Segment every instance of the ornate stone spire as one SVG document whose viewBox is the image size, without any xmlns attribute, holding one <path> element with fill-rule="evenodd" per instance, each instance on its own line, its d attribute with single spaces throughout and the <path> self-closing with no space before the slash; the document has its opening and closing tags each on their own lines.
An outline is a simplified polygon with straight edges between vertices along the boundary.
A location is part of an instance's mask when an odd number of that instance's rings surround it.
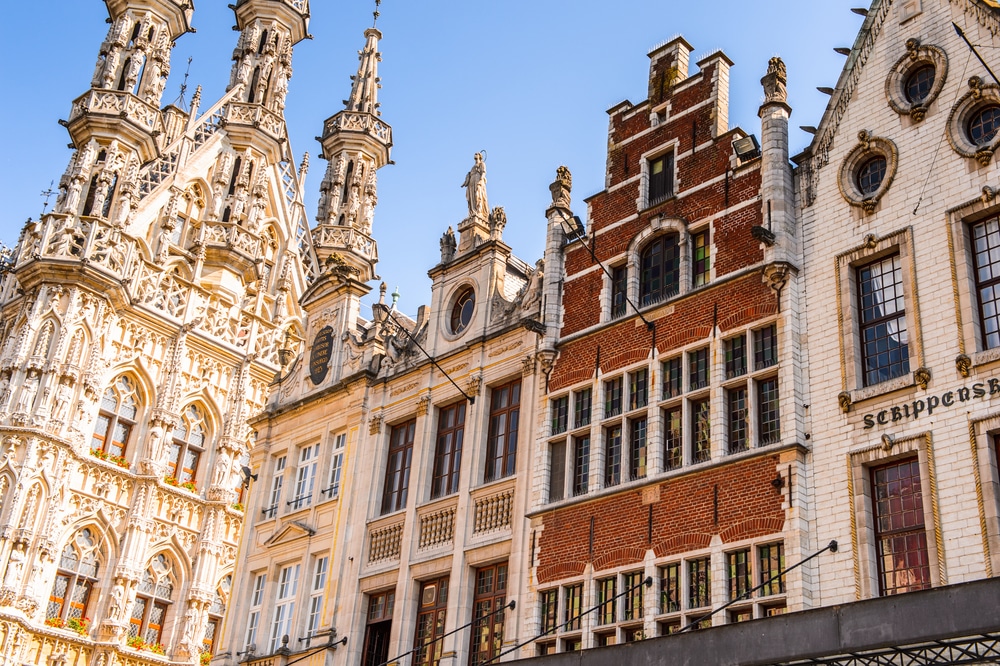
<svg viewBox="0 0 1000 666">
<path fill-rule="evenodd" d="M 352 89 L 349 99 L 345 101 L 345 110 L 380 115 L 378 108 L 377 91 L 381 87 L 377 72 L 378 63 L 381 59 L 381 55 L 378 51 L 378 41 L 383 35 L 374 27 L 365 31 L 366 43 L 364 49 L 358 53 L 360 62 L 358 72 L 352 79 Z"/>
<path fill-rule="evenodd" d="M 345 109 L 326 120 L 320 142 L 322 146 L 322 156 L 329 164 L 321 185 L 314 242 L 321 267 L 328 264 L 337 269 L 337 274 L 343 276 L 346 270 L 360 282 L 366 282 L 374 278 L 377 259 L 377 245 L 372 236 L 372 223 L 377 200 L 377 170 L 388 163 L 392 144 L 391 127 L 379 118 L 377 91 L 380 86 L 376 67 L 382 56 L 377 49 L 382 33 L 373 27 L 365 31 L 366 44 L 359 54 L 359 69 L 353 80 L 351 95 L 344 101 Z"/>
</svg>

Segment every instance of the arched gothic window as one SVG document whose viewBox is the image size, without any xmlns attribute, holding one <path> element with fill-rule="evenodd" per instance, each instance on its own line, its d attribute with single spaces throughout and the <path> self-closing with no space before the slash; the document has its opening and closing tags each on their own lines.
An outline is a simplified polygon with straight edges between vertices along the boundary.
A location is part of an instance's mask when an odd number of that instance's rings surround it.
<svg viewBox="0 0 1000 666">
<path fill-rule="evenodd" d="M 204 413 L 197 405 L 191 405 L 184 411 L 181 421 L 174 430 L 168 465 L 170 469 L 170 474 L 176 478 L 179 485 L 187 482 L 195 483 L 197 479 L 199 463 L 203 452 L 207 435 Z"/>
<path fill-rule="evenodd" d="M 219 638 L 222 619 L 225 613 L 227 603 L 231 596 L 232 582 L 232 575 L 228 575 L 223 578 L 218 587 L 211 606 L 208 612 L 209 617 L 202 641 L 201 650 L 202 654 L 213 654 L 215 645 Z"/>
<path fill-rule="evenodd" d="M 110 456 L 124 456 L 135 424 L 138 410 L 135 382 L 127 376 L 121 376 L 106 390 L 102 400 L 91 443 L 91 450 L 101 452 Z"/>
<path fill-rule="evenodd" d="M 641 306 L 651 305 L 673 296 L 679 292 L 680 280 L 680 254 L 679 239 L 676 233 L 657 237 L 644 248 L 640 256 L 639 294 Z"/>
<path fill-rule="evenodd" d="M 146 644 L 153 645 L 162 643 L 164 625 L 169 608 L 173 601 L 172 596 L 178 582 L 174 570 L 173 562 L 162 552 L 152 559 L 139 584 L 130 619 L 129 637 L 140 637 Z"/>
<path fill-rule="evenodd" d="M 47 606 L 46 617 L 50 624 L 57 625 L 88 617 L 88 607 L 101 565 L 101 556 L 98 536 L 89 528 L 84 528 L 77 533 L 64 549 L 61 555 L 57 572 Z"/>
<path fill-rule="evenodd" d="M 46 321 L 40 329 L 32 355 L 47 358 L 49 354 L 52 338 L 53 340 L 55 329 L 53 321 Z"/>
</svg>

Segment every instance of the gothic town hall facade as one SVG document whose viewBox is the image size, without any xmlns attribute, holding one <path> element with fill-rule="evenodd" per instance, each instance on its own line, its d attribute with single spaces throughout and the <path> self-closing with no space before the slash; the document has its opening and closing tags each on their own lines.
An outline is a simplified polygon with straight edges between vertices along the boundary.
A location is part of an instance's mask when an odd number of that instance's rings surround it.
<svg viewBox="0 0 1000 666">
<path fill-rule="evenodd" d="M 0 285 L 0 664 L 23 665 L 477 666 L 511 660 L 749 664 L 997 663 L 1000 658 L 1000 325 L 997 148 L 1000 143 L 1000 9 L 987 0 L 873 0 L 826 109 L 805 152 L 789 157 L 786 63 L 748 63 L 763 73 L 759 128 L 729 127 L 730 59 L 720 50 L 692 59 L 693 47 L 680 36 L 650 50 L 647 98 L 610 108 L 604 190 L 574 201 L 571 171 L 561 166 L 547 187 L 553 201 L 533 220 L 512 219 L 488 197 L 485 160 L 476 153 L 464 181 L 468 215 L 442 223 L 429 303 L 407 316 L 377 278 L 378 170 L 391 162 L 392 129 L 378 108 L 379 29 L 366 29 L 347 100 L 320 127 L 322 178 L 314 222 L 302 200 L 309 159 L 295 163 L 284 119 L 295 45 L 308 36 L 309 0 L 239 0 L 232 5 L 238 34 L 227 92 L 215 102 L 195 93 L 189 109 L 161 104 L 174 42 L 192 30 L 193 5 L 179 0 L 106 0 L 110 28 L 64 124 L 74 148 L 52 210 L 24 226 Z M 544 257 L 520 258 L 503 239 L 506 224 L 534 224 L 545 238 Z M 363 317 L 362 298 L 377 300 Z"/>
</svg>

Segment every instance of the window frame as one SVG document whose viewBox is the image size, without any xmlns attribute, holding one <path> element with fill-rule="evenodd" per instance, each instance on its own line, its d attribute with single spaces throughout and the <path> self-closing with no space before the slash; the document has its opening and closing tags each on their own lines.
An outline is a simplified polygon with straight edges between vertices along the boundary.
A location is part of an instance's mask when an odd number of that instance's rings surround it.
<svg viewBox="0 0 1000 666">
<path fill-rule="evenodd" d="M 391 426 L 386 456 L 386 464 L 381 504 L 380 515 L 386 515 L 405 509 L 407 504 L 410 475 L 415 436 L 416 418 L 412 418 Z"/>
<path fill-rule="evenodd" d="M 181 419 L 171 432 L 167 465 L 170 475 L 180 484 L 188 483 L 197 484 L 199 480 L 199 472 L 202 465 L 205 452 L 211 449 L 212 441 L 208 412 L 205 408 L 197 403 L 190 403 L 182 412 Z M 200 426 L 201 440 L 197 443 L 193 438 L 194 426 Z M 182 438 L 178 436 L 183 424 L 187 424 Z M 199 416 L 198 421 L 188 417 L 193 413 Z M 188 467 L 192 455 L 193 465 Z"/>
<path fill-rule="evenodd" d="M 666 201 L 676 195 L 675 175 L 675 161 L 673 148 L 652 156 L 645 157 L 645 165 L 647 182 L 645 204 L 644 208 L 656 206 Z M 661 171 L 657 175 L 655 168 L 657 164 L 661 164 Z"/>
<path fill-rule="evenodd" d="M 506 613 L 502 612 L 507 602 L 509 571 L 508 561 L 475 568 L 473 572 L 474 587 L 472 601 L 472 621 L 468 662 L 469 666 L 478 666 L 489 663 L 501 653 L 504 639 Z M 483 576 L 488 572 L 492 572 L 490 589 L 483 589 Z M 481 648 L 485 643 L 486 649 L 476 649 L 478 643 Z"/>
<path fill-rule="evenodd" d="M 518 378 L 492 388 L 489 413 L 484 481 L 488 483 L 512 476 L 516 473 L 516 465 L 520 423 L 519 415 L 521 403 L 522 380 Z M 508 396 L 505 398 L 497 398 L 504 395 Z"/>
<path fill-rule="evenodd" d="M 430 496 L 432 500 L 447 496 L 458 492 L 459 488 L 462 453 L 466 420 L 467 406 L 465 399 L 437 409 L 438 423 L 433 460 L 431 492 Z M 446 418 L 454 413 L 454 420 L 450 425 L 446 425 Z"/>
<path fill-rule="evenodd" d="M 141 417 L 142 404 L 139 393 L 137 381 L 129 375 L 119 375 L 107 388 L 102 396 L 99 410 L 91 440 L 90 447 L 91 451 L 98 450 L 109 456 L 126 457 L 132 436 L 137 430 L 137 423 Z M 130 417 L 122 414 L 123 402 L 126 397 L 130 397 L 134 407 L 134 414 Z M 104 406 L 109 392 L 114 394 L 116 401 L 115 409 L 111 410 Z M 123 395 L 118 388 L 121 382 L 131 382 L 130 392 L 128 396 Z M 126 431 L 119 447 L 117 446 L 116 431 L 120 427 Z M 104 436 L 100 437 L 97 433 L 98 426 L 105 423 Z M 100 446 L 94 446 L 100 440 Z"/>
</svg>

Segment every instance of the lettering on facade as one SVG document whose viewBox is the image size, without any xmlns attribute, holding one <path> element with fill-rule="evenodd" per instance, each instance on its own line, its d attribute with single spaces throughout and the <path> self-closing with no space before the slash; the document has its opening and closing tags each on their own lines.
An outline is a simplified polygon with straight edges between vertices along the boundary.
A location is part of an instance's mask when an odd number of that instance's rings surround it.
<svg viewBox="0 0 1000 666">
<path fill-rule="evenodd" d="M 499 347 L 489 352 L 488 356 L 492 358 L 500 355 L 510 350 L 515 349 L 521 346 L 523 342 L 522 340 L 517 340 L 513 342 Z"/>
<path fill-rule="evenodd" d="M 940 395 L 934 395 L 890 407 L 880 411 L 863 415 L 864 429 L 870 429 L 878 425 L 885 425 L 911 419 L 918 419 L 921 415 L 929 416 L 938 410 L 974 400 L 987 399 L 1000 395 L 1000 379 L 992 378 L 984 382 L 974 383 L 971 387 L 965 386 L 952 391 L 948 391 Z"/>
<path fill-rule="evenodd" d="M 413 389 L 418 386 L 418 382 L 410 382 L 410 383 L 394 389 L 390 391 L 390 397 L 394 397 L 400 395 Z"/>
<path fill-rule="evenodd" d="M 310 372 L 310 379 L 314 385 L 318 385 L 323 382 L 326 377 L 329 370 L 332 352 L 334 333 L 333 328 L 328 326 L 320 330 L 314 339 L 310 352 L 309 368 Z"/>
</svg>

